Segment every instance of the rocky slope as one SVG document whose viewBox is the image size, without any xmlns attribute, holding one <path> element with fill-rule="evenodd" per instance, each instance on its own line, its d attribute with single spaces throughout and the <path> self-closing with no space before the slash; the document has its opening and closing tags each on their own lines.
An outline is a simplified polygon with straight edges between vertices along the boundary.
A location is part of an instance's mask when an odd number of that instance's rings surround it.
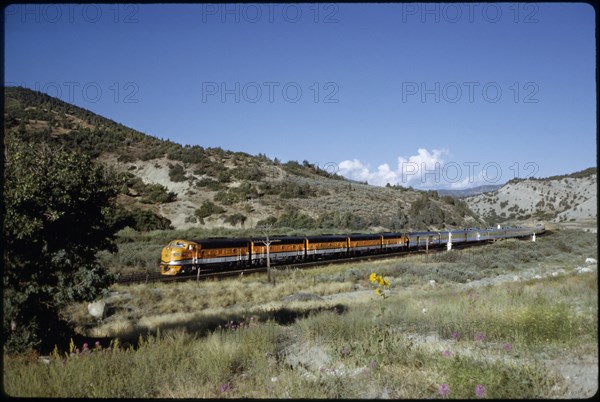
<svg viewBox="0 0 600 402">
<path fill-rule="evenodd" d="M 551 177 L 543 179 L 512 180 L 496 191 L 466 198 L 465 200 L 471 209 L 484 218 L 500 222 L 510 220 L 526 220 L 555 222 L 592 221 L 597 220 L 597 179 L 596 168 L 592 168 L 568 175 Z"/>
</svg>

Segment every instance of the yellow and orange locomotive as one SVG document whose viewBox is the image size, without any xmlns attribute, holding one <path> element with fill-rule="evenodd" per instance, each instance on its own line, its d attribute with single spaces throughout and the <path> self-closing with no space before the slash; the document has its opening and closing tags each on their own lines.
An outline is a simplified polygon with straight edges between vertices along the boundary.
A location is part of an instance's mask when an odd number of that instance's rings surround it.
<svg viewBox="0 0 600 402">
<path fill-rule="evenodd" d="M 514 237 L 514 238 L 530 236 L 543 233 L 546 229 L 542 226 L 533 227 L 476 228 L 437 232 L 386 233 L 372 234 L 330 235 L 296 237 L 288 236 L 270 238 L 269 258 L 272 263 L 289 263 L 297 261 L 338 258 L 368 254 L 372 254 L 419 249 L 426 247 L 441 247 L 451 243 L 465 243 Z M 222 268 L 266 265 L 267 249 L 264 239 L 242 238 L 229 239 L 215 238 L 196 240 L 173 240 L 162 250 L 160 267 L 162 275 L 176 275 L 195 272 L 203 268 Z"/>
</svg>

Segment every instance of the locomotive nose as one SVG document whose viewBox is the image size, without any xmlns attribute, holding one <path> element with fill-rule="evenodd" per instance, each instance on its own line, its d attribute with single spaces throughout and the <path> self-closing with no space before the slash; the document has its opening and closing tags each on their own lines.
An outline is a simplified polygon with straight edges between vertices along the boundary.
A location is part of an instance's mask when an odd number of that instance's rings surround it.
<svg viewBox="0 0 600 402">
<path fill-rule="evenodd" d="M 188 244 L 187 242 L 179 240 L 174 240 L 161 250 L 161 261 L 160 266 L 161 274 L 166 275 L 177 275 L 182 268 L 183 260 L 185 256 L 183 255 L 186 251 Z"/>
<path fill-rule="evenodd" d="M 172 252 L 170 248 L 168 247 L 166 247 L 162 249 L 161 256 L 161 262 L 166 263 L 170 262 L 172 259 Z"/>
</svg>

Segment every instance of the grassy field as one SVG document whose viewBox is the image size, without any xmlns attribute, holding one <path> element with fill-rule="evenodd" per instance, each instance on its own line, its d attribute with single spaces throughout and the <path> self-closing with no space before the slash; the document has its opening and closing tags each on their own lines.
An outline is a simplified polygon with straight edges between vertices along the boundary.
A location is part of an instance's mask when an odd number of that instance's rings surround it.
<svg viewBox="0 0 600 402">
<path fill-rule="evenodd" d="M 278 270 L 273 284 L 263 275 L 175 284 L 115 285 L 108 300 L 109 314 L 99 323 L 87 316 L 85 305 L 74 305 L 66 312 L 89 338 L 86 345 L 74 341 L 70 351 L 55 353 L 42 359 L 37 355 L 4 356 L 4 390 L 11 396 L 35 397 L 318 398 L 550 398 L 590 397 L 589 388 L 581 388 L 562 374 L 565 363 L 598 365 L 598 313 L 597 264 L 586 264 L 586 258 L 597 258 L 597 235 L 578 231 L 563 231 L 531 241 L 507 240 L 480 248 L 370 262 L 327 266 L 308 270 Z M 370 281 L 372 272 L 381 276 L 381 280 Z"/>
</svg>

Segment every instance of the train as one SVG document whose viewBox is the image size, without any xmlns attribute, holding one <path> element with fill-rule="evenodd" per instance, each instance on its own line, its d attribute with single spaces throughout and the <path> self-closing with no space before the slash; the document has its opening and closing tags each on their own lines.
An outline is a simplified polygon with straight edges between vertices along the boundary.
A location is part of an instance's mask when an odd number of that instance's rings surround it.
<svg viewBox="0 0 600 402">
<path fill-rule="evenodd" d="M 427 231 L 400 233 L 384 232 L 386 233 L 306 236 L 284 236 L 270 237 L 268 241 L 264 238 L 211 238 L 195 240 L 174 239 L 161 250 L 160 274 L 169 276 L 191 274 L 205 268 L 214 269 L 228 269 L 267 266 L 267 253 L 270 264 L 295 263 L 319 260 L 336 259 L 357 256 L 444 247 L 449 243 L 456 244 L 472 243 L 510 238 L 521 238 L 538 235 L 545 232 L 544 226 L 539 225 L 534 227 L 474 228 L 437 232 Z"/>
</svg>

